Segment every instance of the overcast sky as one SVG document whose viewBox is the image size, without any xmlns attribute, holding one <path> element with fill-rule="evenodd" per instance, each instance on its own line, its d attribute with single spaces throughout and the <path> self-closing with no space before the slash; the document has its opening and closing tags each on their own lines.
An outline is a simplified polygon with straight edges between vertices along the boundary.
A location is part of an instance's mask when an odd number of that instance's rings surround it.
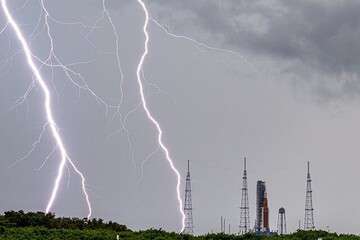
<svg viewBox="0 0 360 240">
<path fill-rule="evenodd" d="M 191 160 L 195 233 L 219 231 L 220 216 L 226 216 L 233 232 L 238 232 L 241 190 L 242 158 L 247 155 L 251 226 L 254 224 L 256 180 L 260 179 L 266 181 L 269 200 L 271 228 L 276 229 L 277 211 L 282 206 L 286 209 L 288 229 L 293 232 L 304 217 L 306 162 L 311 161 L 315 226 L 319 228 L 343 232 L 358 233 L 360 191 L 357 187 L 359 163 L 360 81 L 359 77 L 360 51 L 360 3 L 355 0 L 314 1 L 256 0 L 152 0 L 146 2 L 152 17 L 163 25 L 164 30 L 151 21 L 149 25 L 150 38 L 149 53 L 144 66 L 146 93 L 150 108 L 163 127 L 164 139 L 179 170 L 185 176 L 187 159 Z M 143 49 L 143 12 L 135 0 L 106 0 L 107 6 L 119 37 L 119 54 L 124 75 L 123 100 L 119 114 L 103 105 L 87 90 L 79 90 L 60 69 L 42 66 L 41 71 L 52 91 L 54 113 L 69 154 L 86 176 L 93 209 L 93 216 L 126 224 L 132 229 L 157 228 L 178 231 L 180 226 L 175 190 L 176 179 L 156 143 L 156 131 L 139 105 L 140 98 L 136 81 L 136 67 Z M 45 118 L 41 88 L 37 85 L 20 105 L 16 105 L 32 83 L 32 75 L 25 61 L 24 55 L 10 27 L 0 34 L 0 153 L 0 210 L 21 209 L 35 211 L 45 209 L 51 190 L 59 162 L 59 157 L 49 132 L 45 132 L 31 154 L 27 155 L 41 134 Z M 89 87 L 108 104 L 119 104 L 121 96 L 120 85 L 121 79 L 116 59 L 116 38 L 108 19 L 103 17 L 101 0 L 46 0 L 46 7 L 52 17 L 49 21 L 57 57 L 83 76 Z M 41 59 L 47 59 L 50 44 L 44 26 L 44 17 L 38 0 L 9 0 L 9 7 L 31 44 L 33 53 Z M 65 174 L 53 211 L 60 216 L 87 216 L 86 206 L 81 193 L 79 177 L 71 170 Z M 183 38 L 173 38 L 163 30 L 188 37 L 225 51 L 205 48 Z M 121 119 L 130 111 L 126 123 L 132 145 L 129 146 L 128 137 L 121 127 Z M 0 29 L 7 24 L 1 11 L 0 16 Z M 74 82 L 82 81 L 74 75 Z"/>
</svg>

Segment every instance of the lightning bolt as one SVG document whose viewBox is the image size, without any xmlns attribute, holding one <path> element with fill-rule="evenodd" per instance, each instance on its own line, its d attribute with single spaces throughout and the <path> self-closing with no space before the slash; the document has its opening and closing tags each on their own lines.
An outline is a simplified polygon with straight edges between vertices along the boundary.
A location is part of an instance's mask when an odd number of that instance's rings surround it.
<svg viewBox="0 0 360 240">
<path fill-rule="evenodd" d="M 249 66 L 254 69 L 255 72 L 259 72 L 259 70 L 265 74 L 265 75 L 269 73 L 265 73 L 262 69 L 259 69 L 255 63 L 251 61 L 244 55 L 241 52 L 226 48 L 222 48 L 210 45 L 210 44 L 203 42 L 191 37 L 184 35 L 177 34 L 170 31 L 167 27 L 162 24 L 156 19 L 150 16 L 149 20 L 162 30 L 165 34 L 174 39 L 178 39 L 187 41 L 191 43 L 199 49 L 203 49 L 216 52 L 230 54 L 239 57 L 243 62 Z"/>
<path fill-rule="evenodd" d="M 143 180 L 144 174 L 144 167 L 147 162 L 150 161 L 153 156 L 157 154 L 160 149 L 158 146 L 157 148 L 150 153 L 141 163 L 140 168 L 140 177 L 139 182 L 140 184 Z"/>
<path fill-rule="evenodd" d="M 54 119 L 51 104 L 51 94 L 49 89 L 39 70 L 34 62 L 34 58 L 37 59 L 32 53 L 28 44 L 19 26 L 11 14 L 8 8 L 6 0 L 1 0 L 1 6 L 5 16 L 7 20 L 7 24 L 11 26 L 17 38 L 20 43 L 25 55 L 27 63 L 30 69 L 34 75 L 37 82 L 40 86 L 44 96 L 44 109 L 46 114 L 47 124 L 50 129 L 55 142 L 60 152 L 61 159 L 56 178 L 55 179 L 54 186 L 51 193 L 50 198 L 46 207 L 46 214 L 50 211 L 56 198 L 66 163 L 69 163 L 77 174 L 79 175 L 81 179 L 82 191 L 85 197 L 87 203 L 88 209 L 88 213 L 87 217 L 90 218 L 92 211 L 91 205 L 88 194 L 86 188 L 86 181 L 85 177 L 82 172 L 78 169 L 68 154 L 60 134 L 56 123 Z M 48 25 L 47 18 L 47 16 L 46 18 L 46 23 L 48 34 L 51 39 Z M 45 11 L 44 2 L 41 0 L 42 6 Z M 53 44 L 51 46 L 51 52 L 53 49 Z M 46 16 L 49 14 L 46 12 Z M 52 44 L 52 38 L 50 43 Z"/>
<path fill-rule="evenodd" d="M 182 221 L 181 232 L 183 232 L 185 225 L 185 215 L 183 209 L 183 205 L 180 192 L 181 176 L 179 172 L 175 166 L 168 149 L 162 140 L 163 132 L 159 123 L 153 116 L 150 110 L 149 110 L 147 102 L 145 97 L 143 84 L 141 75 L 144 63 L 149 51 L 148 47 L 149 39 L 148 27 L 149 21 L 149 13 L 147 8 L 143 0 L 136 0 L 141 7 L 144 13 L 145 17 L 143 28 L 143 33 L 145 37 L 144 46 L 144 50 L 141 56 L 136 70 L 137 82 L 139 86 L 139 90 L 142 104 L 144 110 L 148 118 L 154 125 L 157 130 L 158 134 L 158 143 L 163 151 L 168 162 L 177 179 L 176 190 L 179 211 L 182 217 Z"/>
<path fill-rule="evenodd" d="M 238 52 L 233 50 L 222 48 L 211 46 L 210 45 L 203 42 L 201 42 L 195 39 L 188 36 L 183 35 L 179 35 L 171 32 L 163 25 L 157 20 L 151 17 L 150 20 L 156 25 L 163 31 L 168 35 L 173 38 L 179 39 L 183 39 L 192 43 L 199 47 L 206 48 L 204 49 L 210 50 L 228 53 L 237 55 L 241 54 Z"/>
</svg>

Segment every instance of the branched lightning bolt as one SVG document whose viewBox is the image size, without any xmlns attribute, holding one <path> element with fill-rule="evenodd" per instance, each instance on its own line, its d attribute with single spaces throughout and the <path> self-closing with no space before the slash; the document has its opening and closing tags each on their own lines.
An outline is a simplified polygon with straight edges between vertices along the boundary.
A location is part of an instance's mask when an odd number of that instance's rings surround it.
<svg viewBox="0 0 360 240">
<path fill-rule="evenodd" d="M 165 26 L 159 22 L 159 21 L 152 17 L 149 18 L 150 22 L 151 21 L 157 26 L 167 35 L 172 38 L 176 39 L 180 39 L 191 42 L 193 44 L 198 48 L 206 49 L 206 50 L 225 53 L 233 55 L 239 57 L 247 64 L 257 72 L 259 72 L 259 68 L 244 55 L 238 51 L 226 48 L 222 48 L 210 45 L 210 44 L 203 42 L 191 37 L 184 35 L 180 35 L 172 32 Z M 261 68 L 260 71 L 262 71 Z"/>
<path fill-rule="evenodd" d="M 104 15 L 106 16 L 108 21 L 110 24 L 115 38 L 116 56 L 116 61 L 119 73 L 120 73 L 120 99 L 119 108 L 122 104 L 123 102 L 124 92 L 123 94 L 124 75 L 121 64 L 121 61 L 119 53 L 120 49 L 119 48 L 119 35 L 114 24 L 110 14 L 107 8 L 106 7 L 106 0 L 103 0 L 102 3 Z"/>
<path fill-rule="evenodd" d="M 140 174 L 139 183 L 142 183 L 144 175 L 144 167 L 147 162 L 151 160 L 150 159 L 160 150 L 160 147 L 158 147 L 150 153 L 141 163 L 140 168 Z"/>
<path fill-rule="evenodd" d="M 51 95 L 50 91 L 39 70 L 34 62 L 34 57 L 26 40 L 19 26 L 11 14 L 8 8 L 6 0 L 1 0 L 1 6 L 6 18 L 8 23 L 12 28 L 25 54 L 26 60 L 31 70 L 34 75 L 37 82 L 40 86 L 43 92 L 44 96 L 44 109 L 46 114 L 47 124 L 49 126 L 50 130 L 60 152 L 61 159 L 54 185 L 52 190 L 51 195 L 46 208 L 46 212 L 50 211 L 52 207 L 56 197 L 63 174 L 64 169 L 67 162 L 72 166 L 74 170 L 81 177 L 82 190 L 86 200 L 88 208 L 88 218 L 90 218 L 92 210 L 90 201 L 87 192 L 85 183 L 86 181 L 84 176 L 80 170 L 76 166 L 69 156 L 67 152 L 62 139 L 58 130 L 58 128 L 53 116 L 51 105 Z M 44 5 L 42 0 L 42 4 L 44 8 Z"/>
<path fill-rule="evenodd" d="M 48 123 L 45 123 L 43 126 L 39 136 L 36 140 L 32 145 L 31 149 L 22 157 L 18 159 L 9 166 L 9 168 L 11 168 L 15 166 L 18 163 L 26 159 L 34 152 L 36 148 L 41 142 L 43 136 L 47 129 Z"/>
<path fill-rule="evenodd" d="M 163 134 L 161 127 L 159 123 L 152 115 L 147 105 L 147 102 L 145 97 L 143 84 L 141 75 L 145 59 L 148 54 L 149 33 L 148 32 L 149 17 L 149 13 L 147 8 L 143 0 L 137 0 L 143 11 L 145 16 L 145 19 L 143 27 L 143 32 L 145 36 L 144 48 L 144 52 L 142 54 L 136 70 L 137 80 L 143 108 L 149 120 L 153 123 L 156 128 L 158 132 L 158 143 L 163 151 L 170 166 L 172 170 L 175 174 L 177 178 L 176 192 L 177 194 L 178 206 L 180 213 L 182 217 L 182 221 L 181 232 L 183 232 L 185 225 L 185 215 L 183 209 L 183 205 L 180 192 L 181 177 L 179 172 L 175 166 L 171 157 L 168 149 L 163 142 L 162 138 Z"/>
<path fill-rule="evenodd" d="M 47 161 L 51 158 L 56 151 L 57 149 L 55 145 L 52 150 L 45 158 L 42 163 L 36 170 L 36 171 L 40 171 L 45 165 Z"/>
<path fill-rule="evenodd" d="M 179 35 L 171 32 L 163 25 L 157 20 L 151 17 L 150 20 L 168 35 L 173 38 L 182 39 L 183 39 L 192 43 L 199 47 L 206 48 L 204 49 L 210 50 L 228 53 L 237 55 L 241 54 L 239 52 L 229 49 L 222 48 L 211 46 L 208 44 L 197 40 L 188 36 L 183 35 Z"/>
<path fill-rule="evenodd" d="M 42 60 L 36 56 L 32 56 L 41 63 L 46 66 L 52 67 L 57 67 L 63 70 L 64 73 L 73 84 L 80 90 L 85 90 L 89 92 L 99 103 L 103 104 L 106 108 L 106 113 L 109 107 L 113 107 L 107 104 L 106 101 L 99 96 L 90 88 L 81 74 L 71 69 L 69 65 L 63 64 L 59 57 L 55 54 L 54 43 L 54 39 L 51 34 L 50 29 L 49 19 L 51 16 L 46 8 L 44 0 L 41 0 L 41 6 L 44 13 L 45 25 L 48 38 L 50 42 L 50 48 L 49 55 L 46 60 Z M 77 76 L 81 81 L 79 84 L 71 75 Z M 72 65 L 87 63 L 88 62 L 79 62 L 71 64 Z M 73 24 L 79 24 L 78 22 Z M 69 24 L 71 23 L 66 23 Z"/>
</svg>

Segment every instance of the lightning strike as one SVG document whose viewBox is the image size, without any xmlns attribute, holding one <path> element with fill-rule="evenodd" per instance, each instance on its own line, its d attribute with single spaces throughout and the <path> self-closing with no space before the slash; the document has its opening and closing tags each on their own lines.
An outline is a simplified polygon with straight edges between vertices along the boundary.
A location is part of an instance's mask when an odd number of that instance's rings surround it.
<svg viewBox="0 0 360 240">
<path fill-rule="evenodd" d="M 53 116 L 51 105 L 51 94 L 49 88 L 46 83 L 41 74 L 34 61 L 34 56 L 18 24 L 13 17 L 8 8 L 6 0 L 1 0 L 1 6 L 8 23 L 14 31 L 15 35 L 19 42 L 24 52 L 27 63 L 30 69 L 34 75 L 37 82 L 40 86 L 44 96 L 44 109 L 46 114 L 47 124 L 51 131 L 53 137 L 59 150 L 61 158 L 60 163 L 57 174 L 51 194 L 50 198 L 46 207 L 46 214 L 50 211 L 56 198 L 66 163 L 69 163 L 77 174 L 79 175 L 81 179 L 82 191 L 85 197 L 87 203 L 88 209 L 88 213 L 87 217 L 90 218 L 92 211 L 91 205 L 88 194 L 86 188 L 86 180 L 83 174 L 76 166 L 69 156 L 67 152 L 62 139 L 58 130 L 58 128 Z M 47 13 L 43 0 L 41 1 L 43 9 Z M 48 34 L 51 39 L 50 33 L 47 27 Z M 49 27 L 47 21 L 46 17 L 46 24 L 48 28 Z M 53 51 L 53 44 L 51 48 Z"/>
<path fill-rule="evenodd" d="M 238 56 L 247 64 L 254 69 L 255 72 L 259 72 L 259 68 L 256 67 L 256 65 L 238 51 L 232 50 L 232 49 L 216 47 L 204 42 L 200 41 L 196 39 L 185 35 L 181 35 L 171 32 L 167 27 L 162 24 L 156 19 L 152 17 L 149 17 L 150 22 L 151 21 L 158 27 L 167 35 L 172 38 L 177 39 L 181 39 L 193 43 L 196 47 L 205 49 L 210 51 L 221 52 Z M 260 71 L 262 71 L 261 68 Z M 267 74 L 266 72 L 265 75 Z"/>
<path fill-rule="evenodd" d="M 157 154 L 160 149 L 158 146 L 157 148 L 150 153 L 141 163 L 140 168 L 140 173 L 139 184 L 142 183 L 144 176 L 144 168 L 146 163 L 151 160 L 152 157 Z"/>
<path fill-rule="evenodd" d="M 119 53 L 120 49 L 119 42 L 119 35 L 116 29 L 116 28 L 109 11 L 106 6 L 106 0 L 102 0 L 103 14 L 102 12 L 103 18 L 105 15 L 112 29 L 113 34 L 115 39 L 115 52 L 117 67 L 120 74 L 120 100 L 118 108 L 113 117 L 114 119 L 118 113 L 119 115 L 121 128 L 122 130 L 125 134 L 127 138 L 129 153 L 129 158 L 131 159 L 132 163 L 135 169 L 136 167 L 136 163 L 134 158 L 133 141 L 132 143 L 130 132 L 126 125 L 125 119 L 120 111 L 120 108 L 123 103 L 124 95 L 123 89 L 124 81 L 124 75 L 121 64 L 121 59 Z"/>
<path fill-rule="evenodd" d="M 171 32 L 163 25 L 157 20 L 151 17 L 150 20 L 156 25 L 163 31 L 172 38 L 183 39 L 192 43 L 199 47 L 214 51 L 223 52 L 237 55 L 240 54 L 239 52 L 229 49 L 215 47 L 203 42 L 201 42 L 193 38 L 183 35 L 179 35 Z"/>
<path fill-rule="evenodd" d="M 52 151 L 47 155 L 40 166 L 36 169 L 34 170 L 39 171 L 45 166 L 45 165 L 47 161 L 51 158 L 56 151 L 58 149 L 55 147 L 53 147 Z"/>
<path fill-rule="evenodd" d="M 120 49 L 119 42 L 119 35 L 114 24 L 110 14 L 107 8 L 106 7 L 106 0 L 103 0 L 102 3 L 103 8 L 103 12 L 106 16 L 108 21 L 110 24 L 115 38 L 116 54 L 116 59 L 118 70 L 120 74 L 120 98 L 119 109 L 122 104 L 124 96 L 123 90 L 124 78 L 124 74 L 122 69 L 120 56 L 119 53 Z"/>
<path fill-rule="evenodd" d="M 50 29 L 49 19 L 53 19 L 47 9 L 44 0 L 41 0 L 41 6 L 44 13 L 45 24 L 47 36 L 49 40 L 50 44 L 50 49 L 49 54 L 46 60 L 42 60 L 33 54 L 32 57 L 38 61 L 43 65 L 53 68 L 56 67 L 62 69 L 64 73 L 74 86 L 78 87 L 79 93 L 81 89 L 89 92 L 89 94 L 93 96 L 97 102 L 105 106 L 107 114 L 108 109 L 115 106 L 107 104 L 105 100 L 96 94 L 88 85 L 82 75 L 69 67 L 74 65 L 87 63 L 89 62 L 80 62 L 72 63 L 71 65 L 67 65 L 63 64 L 59 57 L 55 54 L 54 39 L 52 36 Z M 75 80 L 72 75 L 76 76 L 80 81 L 80 83 Z M 71 24 L 69 23 L 61 23 L 64 24 Z M 73 23 L 76 24 L 81 24 L 79 23 Z M 53 62 L 54 59 L 54 64 Z"/>
<path fill-rule="evenodd" d="M 145 38 L 144 46 L 144 50 L 140 58 L 137 68 L 136 72 L 140 95 L 143 108 L 149 120 L 153 123 L 157 130 L 158 134 L 158 143 L 163 151 L 172 171 L 173 171 L 177 178 L 176 193 L 177 194 L 178 206 L 179 211 L 182 217 L 182 221 L 181 232 L 183 232 L 185 225 L 185 215 L 183 209 L 183 204 L 180 192 L 181 176 L 179 172 L 175 166 L 171 157 L 168 149 L 164 143 L 162 139 L 163 133 L 161 127 L 159 123 L 152 115 L 147 105 L 146 97 L 145 97 L 143 84 L 141 75 L 145 59 L 149 52 L 148 47 L 149 39 L 148 26 L 150 18 L 149 17 L 149 13 L 147 8 L 143 0 L 137 0 L 143 11 L 145 16 L 145 19 L 143 27 L 143 31 Z"/>
<path fill-rule="evenodd" d="M 11 168 L 18 164 L 20 162 L 21 162 L 26 159 L 35 151 L 36 147 L 40 144 L 43 137 L 47 129 L 48 124 L 46 122 L 43 126 L 39 136 L 32 145 L 31 149 L 22 157 L 18 159 L 9 166 L 9 168 Z"/>
<path fill-rule="evenodd" d="M 198 48 L 206 49 L 206 50 L 225 53 L 240 57 L 244 62 L 254 69 L 255 72 L 259 72 L 259 68 L 245 56 L 239 52 L 234 50 L 212 46 L 210 44 L 200 41 L 188 36 L 184 35 L 180 35 L 172 32 L 165 26 L 159 22 L 159 21 L 152 17 L 149 18 L 150 22 L 151 21 L 157 26 L 167 35 L 172 38 L 176 39 L 180 39 L 191 42 L 193 44 Z M 260 71 L 262 71 L 261 68 Z M 268 73 L 263 73 L 266 74 Z"/>
</svg>

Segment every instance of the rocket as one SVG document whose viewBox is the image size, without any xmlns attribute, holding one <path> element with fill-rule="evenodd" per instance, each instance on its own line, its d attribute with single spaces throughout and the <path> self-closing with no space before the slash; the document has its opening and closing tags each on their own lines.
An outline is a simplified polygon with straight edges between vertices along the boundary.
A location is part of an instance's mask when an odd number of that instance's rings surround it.
<svg viewBox="0 0 360 240">
<path fill-rule="evenodd" d="M 263 216 L 263 230 L 264 232 L 268 232 L 270 231 L 269 226 L 269 214 L 268 201 L 267 194 L 265 191 L 263 205 L 262 209 L 263 211 L 262 210 Z"/>
</svg>

